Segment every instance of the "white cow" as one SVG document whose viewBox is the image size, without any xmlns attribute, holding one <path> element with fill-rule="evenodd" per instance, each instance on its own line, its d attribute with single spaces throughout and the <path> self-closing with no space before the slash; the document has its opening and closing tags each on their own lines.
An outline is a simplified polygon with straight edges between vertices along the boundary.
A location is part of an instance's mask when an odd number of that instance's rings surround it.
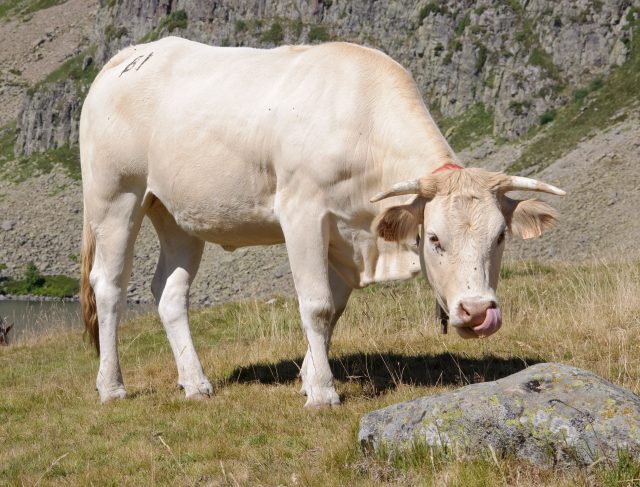
<svg viewBox="0 0 640 487">
<path fill-rule="evenodd" d="M 94 81 L 81 112 L 80 141 L 84 204 L 84 220 L 81 292 L 85 326 L 101 355 L 97 386 L 102 402 L 126 396 L 117 353 L 117 328 L 131 271 L 133 248 L 143 217 L 148 215 L 158 234 L 162 250 L 151 287 L 177 363 L 179 382 L 188 397 L 208 396 L 213 392 L 192 343 L 187 316 L 189 287 L 197 271 L 206 240 L 228 248 L 286 243 L 308 347 L 301 374 L 307 407 L 339 404 L 327 355 L 331 335 L 353 289 L 375 282 L 409 278 L 424 270 L 457 332 L 466 337 L 485 336 L 498 330 L 501 320 L 495 294 L 506 228 L 526 238 L 538 235 L 554 220 L 554 210 L 543 202 L 510 200 L 504 193 L 523 188 L 563 195 L 561 190 L 535 181 L 476 169 L 440 168 L 457 160 L 430 116 L 409 73 L 380 51 L 345 43 L 282 47 L 270 50 L 213 47 L 177 38 L 166 38 L 156 42 L 129 47 L 109 61 Z"/>
</svg>

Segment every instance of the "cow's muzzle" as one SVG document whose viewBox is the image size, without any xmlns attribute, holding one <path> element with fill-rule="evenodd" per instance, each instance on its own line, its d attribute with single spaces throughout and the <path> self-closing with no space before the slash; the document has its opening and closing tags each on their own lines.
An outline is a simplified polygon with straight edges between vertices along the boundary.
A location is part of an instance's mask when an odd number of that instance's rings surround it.
<svg viewBox="0 0 640 487">
<path fill-rule="evenodd" d="M 468 299 L 459 301 L 456 311 L 456 319 L 452 323 L 459 335 L 465 338 L 471 338 L 486 337 L 496 332 L 500 329 L 502 322 L 501 312 L 494 300 Z"/>
</svg>

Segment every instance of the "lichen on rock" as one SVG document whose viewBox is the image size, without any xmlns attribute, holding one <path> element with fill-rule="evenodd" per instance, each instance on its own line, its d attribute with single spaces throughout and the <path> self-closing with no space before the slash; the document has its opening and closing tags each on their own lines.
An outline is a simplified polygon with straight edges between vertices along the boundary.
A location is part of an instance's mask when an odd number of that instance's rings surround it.
<svg viewBox="0 0 640 487">
<path fill-rule="evenodd" d="M 588 465 L 603 457 L 615 460 L 619 451 L 624 450 L 633 455 L 640 454 L 640 397 L 630 391 L 615 385 L 589 371 L 558 363 L 541 363 L 497 381 L 470 385 L 457 390 L 420 398 L 372 412 L 362 418 L 358 438 L 362 447 L 402 453 L 418 443 L 438 448 L 446 448 L 472 455 L 491 450 L 503 456 L 511 456 L 540 465 Z"/>
</svg>

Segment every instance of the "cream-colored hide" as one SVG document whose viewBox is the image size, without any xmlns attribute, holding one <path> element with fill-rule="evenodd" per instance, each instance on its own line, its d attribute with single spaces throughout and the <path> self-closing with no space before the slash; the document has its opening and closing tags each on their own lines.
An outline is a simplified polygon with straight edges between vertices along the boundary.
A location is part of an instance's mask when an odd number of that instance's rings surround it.
<svg viewBox="0 0 640 487">
<path fill-rule="evenodd" d="M 375 216 L 397 201 L 369 202 L 370 197 L 402 181 L 415 180 L 456 159 L 425 107 L 408 72 L 379 51 L 344 43 L 278 48 L 270 50 L 212 47 L 174 37 L 127 48 L 111 59 L 96 78 L 85 101 L 80 122 L 80 142 L 84 200 L 84 223 L 81 293 L 85 326 L 101 354 L 97 386 L 102 402 L 125 396 L 117 349 L 117 328 L 131 270 L 133 245 L 145 214 L 154 223 L 162 249 L 151 288 L 177 364 L 179 382 L 188 397 L 208 396 L 213 392 L 192 343 L 187 316 L 189 287 L 197 271 L 205 241 L 229 248 L 286 243 L 308 346 L 301 373 L 307 407 L 339 404 L 327 356 L 332 330 L 345 307 L 351 290 L 373 282 L 414 277 L 420 270 L 420 255 L 415 244 L 416 224 L 410 242 L 387 242 L 370 229 Z M 440 232 L 449 246 L 459 238 L 447 221 L 447 211 L 463 211 L 454 193 L 439 193 L 415 210 L 416 223 L 425 223 L 425 232 Z M 483 194 L 483 205 L 495 209 L 490 216 L 481 211 L 481 225 L 487 226 L 477 246 L 485 248 L 511 220 L 515 230 L 519 207 L 495 193 Z M 450 296 L 463 296 L 464 277 L 444 283 L 423 238 L 424 256 L 437 294 L 450 303 Z M 477 261 L 465 256 L 449 266 L 463 277 Z M 466 228 L 459 230 L 471 238 L 477 235 Z M 524 221 L 522 234 L 531 230 L 531 224 Z M 474 230 L 479 223 L 463 223 Z M 461 186 L 464 195 L 472 190 Z"/>
</svg>

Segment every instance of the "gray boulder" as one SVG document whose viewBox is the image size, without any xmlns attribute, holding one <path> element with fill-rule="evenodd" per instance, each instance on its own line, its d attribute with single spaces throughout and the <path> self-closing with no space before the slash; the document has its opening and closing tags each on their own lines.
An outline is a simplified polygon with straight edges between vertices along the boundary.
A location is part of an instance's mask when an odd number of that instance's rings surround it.
<svg viewBox="0 0 640 487">
<path fill-rule="evenodd" d="M 497 381 L 470 385 L 454 391 L 424 397 L 371 412 L 362 418 L 358 438 L 363 447 L 378 450 L 383 445 L 389 453 L 405 451 L 417 443 L 444 448 L 471 455 L 485 453 L 492 449 L 500 456 L 512 456 L 540 465 L 587 465 L 603 457 L 615 460 L 619 450 L 625 449 L 633 456 L 640 454 L 640 397 L 630 391 L 615 385 L 588 371 L 559 363 L 541 363 Z"/>
</svg>

